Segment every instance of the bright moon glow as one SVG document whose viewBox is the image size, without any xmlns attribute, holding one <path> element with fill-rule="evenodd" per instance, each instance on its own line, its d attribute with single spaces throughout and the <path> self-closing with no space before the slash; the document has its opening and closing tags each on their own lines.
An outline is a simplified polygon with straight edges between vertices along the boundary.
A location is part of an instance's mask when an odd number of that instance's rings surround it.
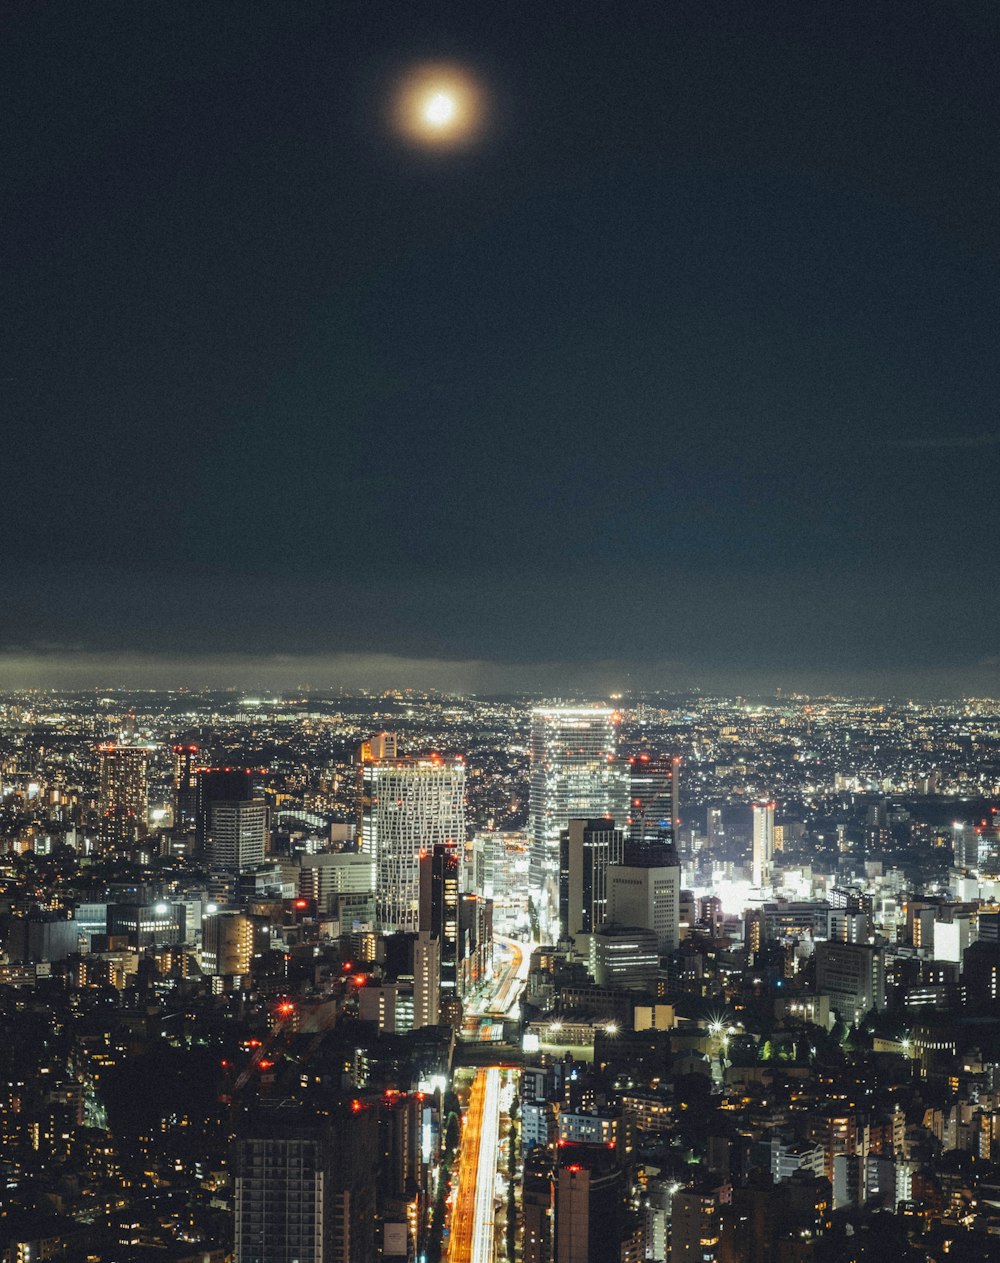
<svg viewBox="0 0 1000 1263">
<path fill-rule="evenodd" d="M 394 96 L 393 119 L 396 130 L 418 144 L 437 147 L 455 147 L 473 142 L 481 132 L 484 114 L 482 89 L 469 72 L 455 65 L 429 64 L 413 68 L 401 81 Z"/>
<path fill-rule="evenodd" d="M 453 118 L 455 114 L 455 103 L 452 97 L 445 92 L 436 92 L 428 100 L 424 108 L 424 118 L 431 125 L 437 127 L 446 126 Z"/>
</svg>

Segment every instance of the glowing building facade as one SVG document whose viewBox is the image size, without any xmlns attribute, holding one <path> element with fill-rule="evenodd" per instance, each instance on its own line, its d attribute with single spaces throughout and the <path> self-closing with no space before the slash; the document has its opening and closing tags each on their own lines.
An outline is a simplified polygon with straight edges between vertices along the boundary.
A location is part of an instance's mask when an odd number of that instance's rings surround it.
<svg viewBox="0 0 1000 1263">
<path fill-rule="evenodd" d="M 359 842 L 361 851 L 372 856 L 375 866 L 376 921 L 380 930 L 414 933 L 420 929 L 420 855 L 441 844 L 464 847 L 466 770 L 462 760 L 435 758 L 420 759 L 389 759 L 361 764 L 362 809 Z"/>
<path fill-rule="evenodd" d="M 253 799 L 242 801 L 216 801 L 211 804 L 209 823 L 209 857 L 213 867 L 235 874 L 262 863 L 267 852 L 268 834 L 268 807 L 262 800 Z"/>
<path fill-rule="evenodd" d="M 532 710 L 530 753 L 530 787 L 529 820 L 530 848 L 529 883 L 543 922 L 556 912 L 560 854 L 560 835 L 571 819 L 594 819 L 601 816 L 623 822 L 627 807 L 628 781 L 617 761 L 617 737 L 619 717 L 611 708 L 591 707 L 542 707 Z"/>
<path fill-rule="evenodd" d="M 774 847 L 774 839 L 775 827 L 774 822 L 775 802 L 753 803 L 752 881 L 754 886 L 762 888 L 769 886 L 771 882 Z"/>
<path fill-rule="evenodd" d="M 676 840 L 676 830 L 679 825 L 679 782 L 681 761 L 679 757 L 655 757 L 645 752 L 630 758 L 628 766 L 629 788 L 629 809 L 627 821 L 630 841 L 633 845 L 655 845 Z"/>
<path fill-rule="evenodd" d="M 590 934 L 602 927 L 607 919 L 607 894 L 609 874 L 612 866 L 621 864 L 625 848 L 625 834 L 605 818 L 594 820 L 571 820 L 561 836 L 560 855 L 559 907 L 561 938 L 572 939 L 579 933 Z"/>
<path fill-rule="evenodd" d="M 98 748 L 100 763 L 100 793 L 99 804 L 101 845 L 103 849 L 110 850 L 128 845 L 146 834 L 148 806 L 148 767 L 151 747 L 105 743 Z"/>
<path fill-rule="evenodd" d="M 174 803 L 175 809 L 174 818 L 176 826 L 182 829 L 194 828 L 197 810 L 197 794 L 200 748 L 194 744 L 177 744 L 172 747 L 173 761 L 173 784 L 175 799 Z"/>
</svg>

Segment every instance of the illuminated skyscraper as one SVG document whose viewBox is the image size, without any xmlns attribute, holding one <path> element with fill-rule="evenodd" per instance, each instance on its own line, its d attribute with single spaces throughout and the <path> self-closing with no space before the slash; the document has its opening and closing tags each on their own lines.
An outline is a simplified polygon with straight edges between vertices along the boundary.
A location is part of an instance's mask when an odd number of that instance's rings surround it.
<svg viewBox="0 0 1000 1263">
<path fill-rule="evenodd" d="M 234 1192 L 235 1263 L 373 1263 L 378 1256 L 375 1239 L 375 1175 L 379 1150 L 378 1114 L 372 1109 L 343 1107 L 339 1115 L 311 1117 L 307 1110 L 284 1101 L 261 1106 L 244 1128 L 244 1135 L 237 1141 Z"/>
<path fill-rule="evenodd" d="M 974 843 L 976 855 L 975 866 L 980 878 L 995 880 L 1000 876 L 1000 829 L 987 827 L 985 821 L 981 825 L 970 831 L 973 835 L 966 847 L 971 850 L 969 843 Z"/>
<path fill-rule="evenodd" d="M 955 822 L 952 826 L 952 840 L 955 866 L 962 875 L 978 874 L 979 868 L 979 835 L 977 831 L 962 822 Z"/>
<path fill-rule="evenodd" d="M 267 848 L 268 832 L 268 808 L 263 800 L 232 801 L 221 800 L 211 803 L 208 839 L 208 856 L 213 867 L 236 874 L 263 862 Z"/>
<path fill-rule="evenodd" d="M 413 1002 L 414 1008 L 413 1025 L 415 1029 L 439 1024 L 441 1020 L 441 947 L 440 940 L 428 932 L 422 931 L 417 934 L 414 944 L 413 975 Z"/>
<path fill-rule="evenodd" d="M 560 835 L 571 819 L 592 819 L 602 816 L 623 821 L 627 804 L 627 783 L 616 761 L 618 716 L 611 708 L 594 707 L 542 707 L 532 710 L 529 821 L 530 847 L 529 885 L 544 926 L 551 923 L 557 910 Z"/>
<path fill-rule="evenodd" d="M 643 753 L 629 759 L 629 804 L 628 825 L 630 842 L 635 845 L 651 845 L 676 841 L 675 831 L 679 825 L 679 799 L 680 757 L 656 757 Z"/>
<path fill-rule="evenodd" d="M 885 980 L 885 949 L 867 944 L 835 942 L 821 942 L 816 945 L 816 988 L 818 993 L 830 995 L 830 1008 L 836 1010 L 841 1020 L 849 1024 L 859 1022 L 864 1014 L 873 1008 L 882 1011 L 886 1005 Z"/>
<path fill-rule="evenodd" d="M 671 1235 L 670 1258 L 678 1263 L 714 1263 L 720 1256 L 723 1231 L 723 1217 L 732 1201 L 732 1187 L 727 1182 L 719 1184 L 713 1179 L 707 1178 L 697 1185 L 676 1189 L 671 1200 Z"/>
<path fill-rule="evenodd" d="M 761 888 L 770 885 L 774 848 L 774 824 L 775 802 L 753 803 L 753 827 L 752 880 L 754 885 Z"/>
<path fill-rule="evenodd" d="M 377 925 L 384 931 L 416 932 L 420 927 L 420 854 L 442 844 L 465 847 L 465 764 L 459 759 L 444 759 L 436 756 L 423 759 L 399 758 L 363 763 L 360 769 L 360 849 L 375 860 L 375 893 Z"/>
<path fill-rule="evenodd" d="M 198 768 L 196 776 L 195 843 L 197 851 L 203 851 L 207 847 L 212 805 L 217 802 L 237 803 L 257 799 L 263 769 L 232 767 Z"/>
<path fill-rule="evenodd" d="M 459 858 L 457 845 L 439 843 L 419 855 L 420 907 L 419 928 L 438 940 L 440 947 L 440 970 L 439 989 L 442 1002 L 446 1002 L 456 994 L 458 978 L 459 934 Z"/>
<path fill-rule="evenodd" d="M 355 803 L 357 836 L 359 843 L 363 833 L 365 816 L 370 810 L 369 790 L 371 778 L 366 778 L 364 770 L 367 765 L 398 759 L 398 746 L 396 733 L 382 732 L 361 743 L 356 762 L 356 786 Z"/>
<path fill-rule="evenodd" d="M 607 895 L 609 866 L 622 863 L 625 846 L 625 833 L 604 817 L 596 820 L 571 820 L 560 838 L 560 923 L 561 937 L 571 939 L 582 933 L 589 934 L 602 927 L 607 919 Z"/>
<path fill-rule="evenodd" d="M 661 955 L 676 951 L 679 946 L 679 921 L 680 869 L 675 850 L 668 844 L 651 845 L 631 844 L 626 847 L 623 862 L 607 869 L 607 920 L 615 924 L 653 930 L 657 937 L 657 948 Z"/>
<path fill-rule="evenodd" d="M 148 768 L 151 747 L 126 745 L 108 742 L 98 747 L 100 759 L 100 794 L 99 803 L 101 847 L 108 850 L 127 846 L 146 834 L 147 828 L 148 796 Z"/>
<path fill-rule="evenodd" d="M 551 1263 L 554 1213 L 554 1195 L 552 1161 L 550 1154 L 543 1147 L 536 1147 L 525 1156 L 522 1192 L 523 1222 L 523 1263 Z"/>
<path fill-rule="evenodd" d="M 173 746 L 173 781 L 175 796 L 175 823 L 178 828 L 189 829 L 195 826 L 197 804 L 198 764 L 199 746 L 191 744 L 179 744 Z"/>
<path fill-rule="evenodd" d="M 251 968 L 254 943 L 254 922 L 246 915 L 234 911 L 216 912 L 203 916 L 202 930 L 201 966 L 204 973 L 212 975 L 249 975 Z"/>
</svg>

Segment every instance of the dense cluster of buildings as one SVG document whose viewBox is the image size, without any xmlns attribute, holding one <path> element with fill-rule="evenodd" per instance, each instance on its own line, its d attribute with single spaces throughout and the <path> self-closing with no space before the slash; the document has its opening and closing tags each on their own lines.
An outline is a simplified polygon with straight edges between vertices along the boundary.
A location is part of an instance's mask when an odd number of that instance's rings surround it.
<svg viewBox="0 0 1000 1263">
<path fill-rule="evenodd" d="M 1000 1232 L 1000 717 L 988 702 L 931 707 L 791 698 L 764 705 L 694 698 L 568 705 L 401 695 L 344 699 L 142 696 L 100 698 L 25 694 L 0 703 L 0 1008 L 7 1037 L 0 1059 L 0 1259 L 346 1261 L 449 1258 L 464 1108 L 477 1066 L 505 1066 L 497 1109 L 497 1256 L 530 1263 L 804 1263 L 865 1257 L 888 1246 L 914 1258 L 987 1258 Z"/>
</svg>

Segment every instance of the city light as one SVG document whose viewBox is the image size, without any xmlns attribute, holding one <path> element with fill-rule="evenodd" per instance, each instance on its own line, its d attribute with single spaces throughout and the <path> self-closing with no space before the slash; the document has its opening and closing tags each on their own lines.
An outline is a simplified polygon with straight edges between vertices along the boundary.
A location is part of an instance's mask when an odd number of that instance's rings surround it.
<svg viewBox="0 0 1000 1263">
<path fill-rule="evenodd" d="M 1000 480 L 997 90 L 997 4 L 407 4 L 9 5 L 4 228 L 0 668 L 0 1261 L 310 1263 L 820 1263 L 1000 1260 L 1000 532 L 991 505 Z"/>
<path fill-rule="evenodd" d="M 150 911 L 128 924 L 130 957 L 154 956 L 157 968 L 143 977 L 153 1001 L 183 984 L 189 1009 L 200 989 L 208 1014 L 225 1005 L 241 1059 L 223 1056 L 215 1063 L 221 1104 L 240 1113 L 255 1092 L 272 1093 L 280 1065 L 280 1092 L 308 1102 L 327 1090 L 333 1065 L 345 1094 L 340 1118 L 412 1107 L 422 1164 L 440 1180 L 442 1136 L 458 1139 L 447 1222 L 455 1256 L 487 1260 L 493 1250 L 494 1192 L 517 1189 L 518 1171 L 510 1181 L 507 1114 L 518 1101 L 518 1126 L 548 1144 L 552 1123 L 505 1081 L 494 1096 L 487 1073 L 471 1106 L 467 1079 L 449 1077 L 444 1043 L 437 1061 L 410 1060 L 406 1048 L 442 1030 L 476 1057 L 518 1060 L 509 1044 L 522 1004 L 536 987 L 533 1021 L 520 1040 L 526 1072 L 545 1071 L 544 1092 L 579 1094 L 588 1102 L 597 1089 L 613 1111 L 632 1092 L 652 1127 L 660 1126 L 665 1108 L 657 1098 L 673 1077 L 668 1066 L 647 1077 L 640 1058 L 605 1083 L 591 1049 L 609 1054 L 623 1032 L 623 1025 L 576 1007 L 591 988 L 614 984 L 604 971 L 616 961 L 599 953 L 600 931 L 579 951 L 566 945 L 535 947 L 532 938 L 545 937 L 524 903 L 525 886 L 559 938 L 562 929 L 554 904 L 542 907 L 555 850 L 547 832 L 539 849 L 530 830 L 480 832 L 469 822 L 481 808 L 484 775 L 474 759 L 459 762 L 442 736 L 451 729 L 429 725 L 426 746 L 441 753 L 401 755 L 394 739 L 367 737 L 368 757 L 344 778 L 361 797 L 351 826 L 380 858 L 377 863 L 363 851 L 329 851 L 325 819 L 314 810 L 315 792 L 273 772 L 263 773 L 287 794 L 293 785 L 300 800 L 291 819 L 317 830 L 298 854 L 273 869 L 253 864 L 254 886 L 236 871 L 213 874 L 213 900 L 200 903 L 206 916 L 174 921 L 171 905 L 204 900 L 204 886 L 176 878 L 170 895 L 142 905 Z M 963 886 L 971 869 L 954 879 L 956 899 L 942 881 L 926 899 L 882 859 L 865 867 L 853 862 L 840 871 L 846 836 L 861 841 L 885 807 L 870 794 L 841 800 L 841 811 L 851 822 L 847 829 L 830 829 L 826 799 L 837 791 L 813 771 L 795 795 L 786 788 L 778 815 L 773 796 L 758 785 L 728 812 L 745 812 L 743 828 L 714 808 L 675 836 L 666 867 L 677 869 L 676 878 L 660 879 L 660 911 L 676 933 L 661 954 L 650 944 L 651 971 L 635 991 L 635 1030 L 684 1032 L 684 1017 L 673 1010 L 686 986 L 660 963 L 664 957 L 697 967 L 697 985 L 715 997 L 701 1021 L 710 1043 L 704 1063 L 714 1087 L 707 1109 L 752 1131 L 769 1102 L 728 1083 L 730 1047 L 749 1009 L 768 1008 L 770 1033 L 760 1037 L 749 1022 L 740 1042 L 740 1057 L 825 1067 L 823 1076 L 796 1080 L 796 1097 L 822 1108 L 859 1094 L 853 1075 L 879 1075 L 864 1046 L 827 1068 L 815 1027 L 832 1031 L 833 995 L 855 1024 L 871 1009 L 886 1011 L 892 1002 L 886 976 L 893 950 L 949 952 L 947 963 L 977 995 L 975 973 L 960 971 L 976 952 L 992 953 L 992 896 L 1000 891 L 1000 840 L 989 827 L 992 805 L 981 807 L 975 860 L 997 867 L 997 885 Z M 614 793 L 625 791 L 629 830 L 651 829 L 650 842 L 675 827 L 669 799 L 680 764 L 644 749 L 627 764 L 614 752 L 614 728 L 599 707 L 570 707 L 531 713 L 531 735 L 547 776 L 534 778 L 536 805 L 569 814 L 569 786 L 587 795 L 603 846 L 609 849 Z M 112 762 L 103 766 L 110 797 L 141 801 L 154 770 L 148 749 L 123 756 L 116 745 Z M 74 953 L 68 981 L 120 992 L 131 1003 L 132 976 L 94 953 Z M 531 822 L 531 748 L 521 745 L 518 761 L 505 754 L 500 793 L 491 787 L 488 802 L 516 803 Z M 349 936 L 330 936 L 323 920 L 281 915 L 329 905 L 334 921 L 342 884 L 357 877 L 360 915 Z M 747 875 L 753 862 L 752 817 L 772 823 L 782 846 L 772 853 L 771 889 L 756 889 Z M 560 1154 L 592 1140 L 614 1155 L 620 1142 L 605 1129 L 594 1129 L 589 1103 L 575 1124 L 571 1108 L 560 1110 L 560 1127 L 580 1127 L 583 1139 L 557 1138 Z M 18 812 L 41 812 L 53 798 L 43 779 L 24 780 L 10 787 Z M 632 985 L 643 957 L 635 955 L 645 916 L 657 916 L 638 900 L 629 907 L 626 976 Z M 699 783 L 709 802 L 725 801 L 725 784 L 712 764 L 692 759 L 688 793 Z M 557 1048 L 572 1040 L 574 1056 L 559 1090 L 536 1055 L 547 1045 Z M 275 721 L 275 744 L 298 750 L 307 764 L 310 735 L 291 717 Z M 712 702 L 697 721 L 716 739 L 740 724 L 741 707 L 716 713 Z M 408 1234 L 427 1229 L 420 1206 L 438 1204 L 429 1186 L 427 1202 L 407 1201 Z M 445 975 L 437 936 L 452 917 L 453 975 Z M 949 828 L 935 818 L 916 835 L 927 846 L 939 847 Z M 512 749 L 519 722 L 526 731 L 528 715 L 512 706 L 504 713 Z M 278 896 L 308 871 L 314 898 Z M 918 1054 L 910 1032 L 897 1037 L 896 1050 L 909 1059 Z M 589 862 L 612 866 L 611 853 L 591 843 Z M 267 1008 L 272 1012 L 271 1029 L 260 1039 L 255 1033 Z M 441 997 L 446 976 L 457 1003 L 446 1009 Z M 844 729 L 853 733 L 864 720 L 848 709 Z M 980 984 L 978 1008 L 993 1003 L 987 984 Z M 745 710 L 747 724 L 760 724 L 764 709 Z M 381 1065 L 387 1035 L 395 1040 L 389 1061 Z M 152 813 L 135 812 L 137 833 Z M 100 924 L 101 905 L 82 914 Z M 912 996 L 924 1000 L 923 983 L 913 982 Z M 912 821 L 920 811 L 918 799 L 908 801 Z M 838 759 L 847 743 L 838 739 L 831 747 Z M 427 987 L 428 970 L 437 971 L 436 986 Z M 72 948 L 79 948 L 82 935 L 73 928 Z M 612 879 L 607 902 L 620 897 Z M 323 888 L 326 875 L 335 877 L 335 889 Z M 621 712 L 622 729 L 629 733 L 629 715 Z M 667 1195 L 680 1195 L 683 1186 L 675 1182 Z M 739 739 L 752 745 L 752 726 Z M 428 913 L 441 918 L 428 932 Z M 413 960 L 399 948 L 411 941 Z M 62 871 L 48 890 L 58 893 Z M 677 1071 L 693 1063 L 678 1056 Z M 615 775 L 627 766 L 627 785 Z M 107 923 L 116 915 L 108 898 Z M 449 723 L 459 703 L 449 702 Z M 607 942 L 618 943 L 613 925 Z M 418 1002 L 428 1006 L 418 1019 Z"/>
</svg>

